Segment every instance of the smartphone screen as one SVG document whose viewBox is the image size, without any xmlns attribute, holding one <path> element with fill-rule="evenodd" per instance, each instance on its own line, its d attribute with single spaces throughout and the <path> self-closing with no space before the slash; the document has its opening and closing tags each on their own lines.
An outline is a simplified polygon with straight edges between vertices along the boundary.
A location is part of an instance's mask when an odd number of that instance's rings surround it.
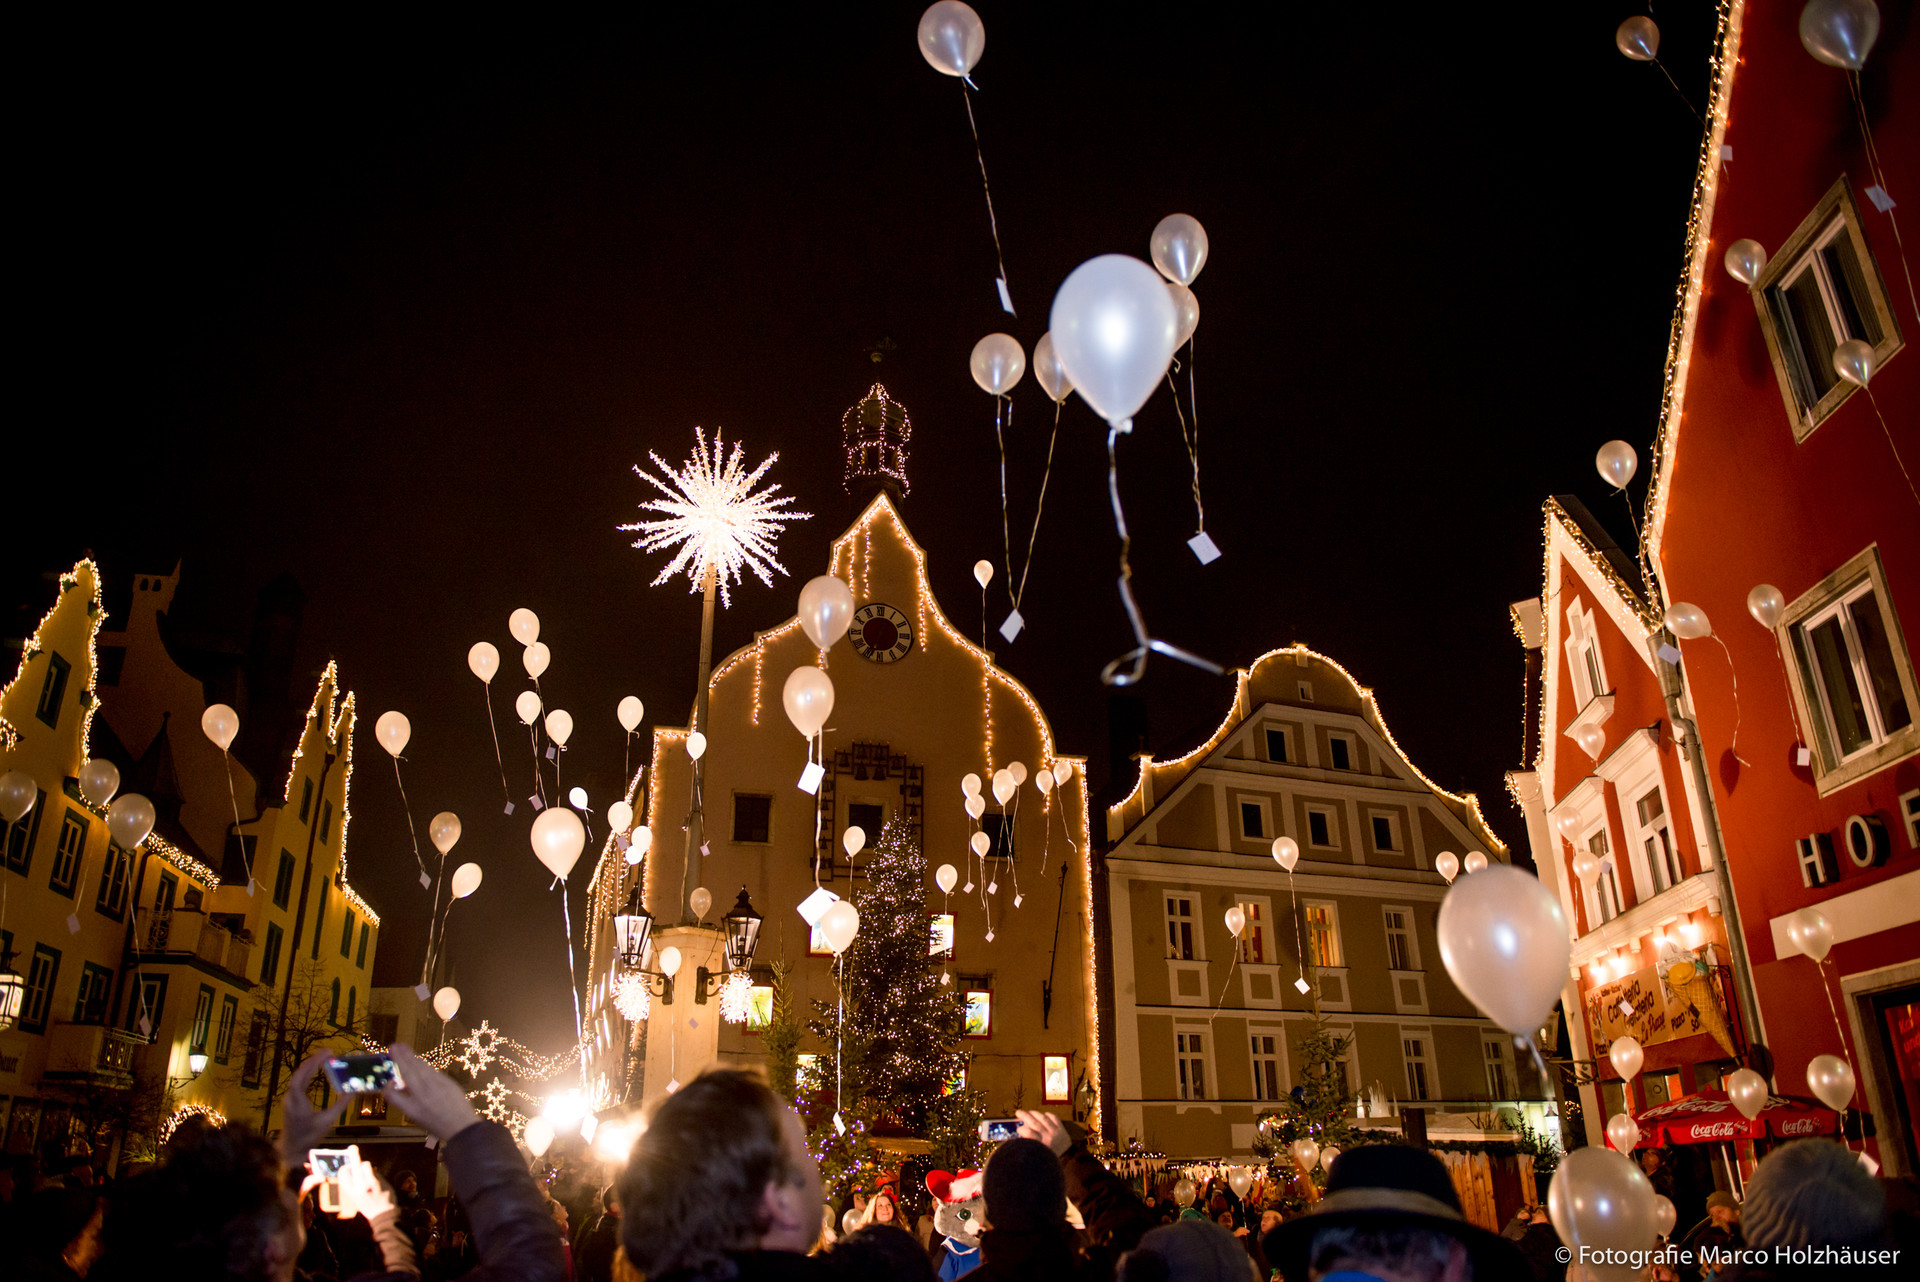
<svg viewBox="0 0 1920 1282">
<path fill-rule="evenodd" d="M 329 1058 L 324 1067 L 333 1090 L 341 1094 L 376 1094 L 387 1085 L 402 1085 L 396 1066 L 388 1054 L 355 1054 Z"/>
<path fill-rule="evenodd" d="M 980 1123 L 980 1134 L 983 1141 L 990 1143 L 1002 1142 L 1017 1137 L 1020 1125 L 1019 1119 L 1008 1118 L 1004 1119 L 990 1119 Z"/>
<path fill-rule="evenodd" d="M 316 1148 L 309 1150 L 309 1167 L 312 1172 L 329 1180 L 337 1179 L 341 1171 L 353 1156 L 353 1149 L 324 1149 Z"/>
</svg>

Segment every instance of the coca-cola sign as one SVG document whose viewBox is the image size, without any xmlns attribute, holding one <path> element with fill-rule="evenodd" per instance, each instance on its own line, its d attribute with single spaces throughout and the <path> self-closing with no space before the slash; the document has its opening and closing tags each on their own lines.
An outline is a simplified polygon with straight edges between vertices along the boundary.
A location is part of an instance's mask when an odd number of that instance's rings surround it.
<svg viewBox="0 0 1920 1282">
<path fill-rule="evenodd" d="M 1754 1124 L 1743 1121 L 1697 1122 L 1685 1128 L 1685 1139 L 1681 1142 L 1696 1142 L 1748 1138 L 1754 1138 L 1758 1129 Z"/>
<path fill-rule="evenodd" d="M 1776 1128 L 1782 1136 L 1789 1136 L 1819 1133 L 1825 1129 L 1820 1120 L 1813 1118 L 1782 1121 Z"/>
</svg>

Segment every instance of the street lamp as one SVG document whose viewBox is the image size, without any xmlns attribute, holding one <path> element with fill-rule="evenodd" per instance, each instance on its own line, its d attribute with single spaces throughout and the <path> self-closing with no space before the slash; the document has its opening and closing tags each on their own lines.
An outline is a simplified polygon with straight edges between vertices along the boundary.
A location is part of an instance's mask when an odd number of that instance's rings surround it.
<svg viewBox="0 0 1920 1282">
<path fill-rule="evenodd" d="M 735 905 L 722 920 L 727 935 L 726 952 L 729 969 L 733 971 L 745 971 L 751 968 L 763 919 L 750 902 L 747 888 L 743 885 Z"/>
<path fill-rule="evenodd" d="M 16 1024 L 23 1008 L 26 981 L 12 968 L 16 951 L 9 947 L 0 953 L 0 1033 L 12 1029 Z"/>
<path fill-rule="evenodd" d="M 654 923 L 654 917 L 642 905 L 640 885 L 636 882 L 621 913 L 615 914 L 612 920 L 616 939 L 616 962 L 634 970 L 641 968 Z"/>
<path fill-rule="evenodd" d="M 189 1054 L 189 1067 L 193 1076 L 197 1077 L 205 1071 L 209 1061 L 209 1057 L 205 1051 L 196 1051 Z"/>
<path fill-rule="evenodd" d="M 752 981 L 750 972 L 763 919 L 750 902 L 747 889 L 743 885 L 735 905 L 721 920 L 726 936 L 725 947 L 727 974 L 713 974 L 704 967 L 699 968 L 695 993 L 696 1002 L 704 1003 L 711 994 L 719 993 L 722 1020 L 732 1023 L 746 1023 L 750 1013 Z"/>
</svg>

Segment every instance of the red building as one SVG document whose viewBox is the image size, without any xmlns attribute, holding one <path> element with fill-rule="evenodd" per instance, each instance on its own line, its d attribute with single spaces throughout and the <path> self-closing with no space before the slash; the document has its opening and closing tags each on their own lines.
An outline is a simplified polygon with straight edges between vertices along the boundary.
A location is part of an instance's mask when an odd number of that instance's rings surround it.
<svg viewBox="0 0 1920 1282">
<path fill-rule="evenodd" d="M 1854 1105 L 1872 1115 L 1879 1158 L 1890 1174 L 1920 1173 L 1914 1125 L 1920 1108 L 1920 689 L 1906 638 L 1920 618 L 1920 454 L 1920 359 L 1904 353 L 1905 334 L 1920 332 L 1912 279 L 1920 264 L 1920 34 L 1910 14 L 1889 19 L 1857 79 L 1812 57 L 1799 40 L 1800 3 L 1728 4 L 1668 362 L 1664 411 L 1654 452 L 1644 535 L 1659 603 L 1698 606 L 1720 641 L 1653 636 L 1651 665 L 1629 664 L 1635 690 L 1619 687 L 1598 773 L 1618 750 L 1614 725 L 1648 726 L 1662 743 L 1698 724 L 1704 797 L 1701 856 L 1724 848 L 1735 901 L 1725 906 L 1733 988 L 1754 1010 L 1752 1037 L 1770 1049 L 1775 1089 L 1805 1095 L 1810 1057 L 1844 1052 L 1859 1078 Z M 1789 921 L 1810 907 L 1826 918 L 1835 942 L 1822 966 L 1789 939 Z M 1872 349 L 1871 393 L 1838 377 L 1832 356 L 1849 339 Z M 1756 240 L 1769 255 L 1749 286 L 1725 266 L 1730 246 Z M 1642 670 L 1675 688 L 1667 715 L 1648 712 Z M 1778 590 L 1764 623 L 1749 614 L 1749 593 L 1764 584 Z M 1565 654 L 1546 651 L 1545 663 L 1577 687 Z M 1903 252 L 1893 218 L 1903 212 L 1917 236 Z M 1560 772 L 1542 783 L 1551 807 L 1567 782 Z M 1558 862 L 1570 867 L 1571 845 L 1557 831 Z M 1889 211 L 1887 191 L 1909 203 Z"/>
</svg>

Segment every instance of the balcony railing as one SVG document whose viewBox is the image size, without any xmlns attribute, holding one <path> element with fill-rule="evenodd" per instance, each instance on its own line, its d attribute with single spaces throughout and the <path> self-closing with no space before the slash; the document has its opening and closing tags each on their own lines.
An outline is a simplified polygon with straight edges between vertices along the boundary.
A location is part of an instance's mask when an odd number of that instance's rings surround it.
<svg viewBox="0 0 1920 1282">
<path fill-rule="evenodd" d="M 134 939 L 136 952 L 151 958 L 192 956 L 207 964 L 244 978 L 248 974 L 252 944 L 215 922 L 204 913 L 182 909 L 168 910 L 141 909 L 136 914 Z"/>
<path fill-rule="evenodd" d="M 141 1037 L 101 1024 L 57 1023 L 50 1029 L 47 1064 L 43 1079 L 55 1081 L 90 1081 L 100 1085 L 126 1088 L 133 1083 L 133 1051 L 146 1043 Z"/>
</svg>

